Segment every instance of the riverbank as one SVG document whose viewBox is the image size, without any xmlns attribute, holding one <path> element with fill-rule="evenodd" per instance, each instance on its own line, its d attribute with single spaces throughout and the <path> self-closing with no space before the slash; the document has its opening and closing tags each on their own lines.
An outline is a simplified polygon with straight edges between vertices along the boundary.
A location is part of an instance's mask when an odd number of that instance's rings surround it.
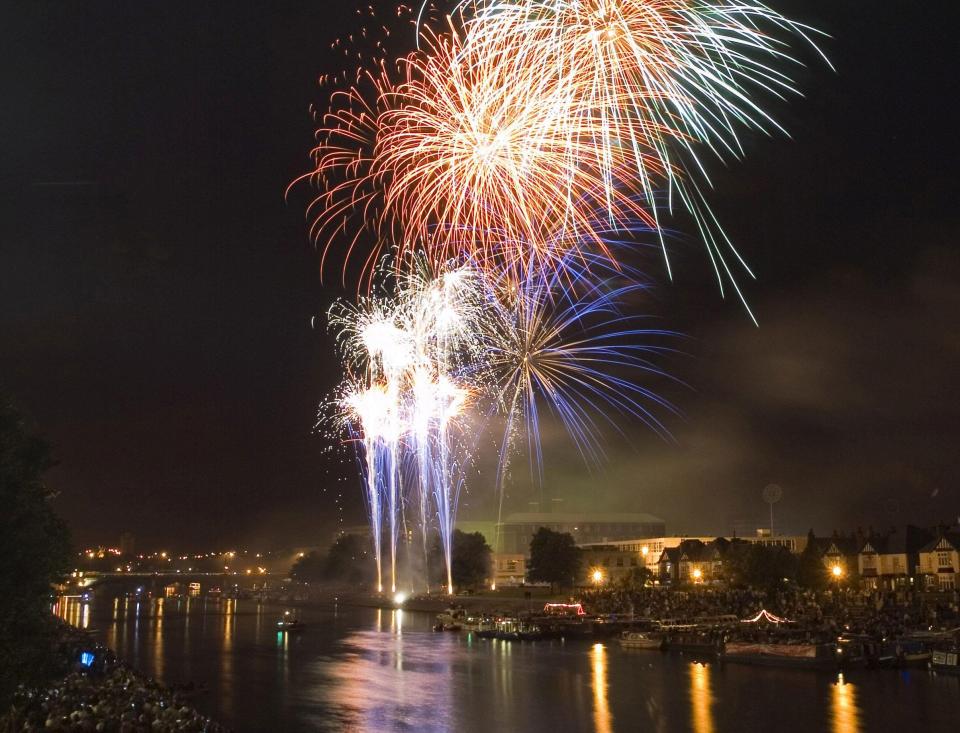
<svg viewBox="0 0 960 733">
<path fill-rule="evenodd" d="M 188 701 L 193 691 L 185 687 L 173 689 L 141 674 L 116 658 L 112 651 L 92 641 L 83 632 L 64 624 L 58 651 L 62 656 L 63 667 L 71 669 L 65 676 L 38 687 L 22 687 L 15 693 L 12 705 L 0 718 L 0 732 L 5 733 L 17 731 L 88 731 L 100 733 L 171 733 L 178 731 L 216 733 L 227 733 L 228 729 L 198 712 Z"/>
<path fill-rule="evenodd" d="M 520 613 L 541 608 L 545 602 L 565 599 L 561 597 L 545 596 L 529 599 L 501 595 L 471 596 L 427 595 L 404 597 L 401 603 L 396 598 L 383 594 L 338 594 L 333 596 L 332 602 L 338 605 L 360 607 L 390 609 L 402 608 L 403 610 L 437 614 L 454 605 L 468 611 L 487 612 L 501 611 L 505 613 Z"/>
</svg>

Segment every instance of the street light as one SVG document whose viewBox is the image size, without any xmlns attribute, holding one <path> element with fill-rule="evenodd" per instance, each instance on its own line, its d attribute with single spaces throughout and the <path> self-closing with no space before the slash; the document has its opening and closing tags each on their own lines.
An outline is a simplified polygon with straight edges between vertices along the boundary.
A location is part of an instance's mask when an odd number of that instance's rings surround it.
<svg viewBox="0 0 960 733">
<path fill-rule="evenodd" d="M 692 576 L 695 582 L 700 582 L 702 577 L 702 572 L 700 568 L 694 568 L 692 572 Z"/>
<path fill-rule="evenodd" d="M 839 580 L 843 573 L 842 567 L 838 564 L 834 564 L 831 569 L 831 571 L 834 577 Z"/>
<path fill-rule="evenodd" d="M 598 568 L 592 572 L 591 577 L 595 585 L 599 586 L 603 582 L 604 576 L 602 571 Z"/>
</svg>

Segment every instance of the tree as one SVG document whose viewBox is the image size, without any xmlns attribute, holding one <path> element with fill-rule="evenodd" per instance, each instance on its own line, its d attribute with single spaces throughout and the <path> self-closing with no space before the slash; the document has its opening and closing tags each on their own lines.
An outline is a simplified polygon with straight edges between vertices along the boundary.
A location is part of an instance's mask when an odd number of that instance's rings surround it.
<svg viewBox="0 0 960 733">
<path fill-rule="evenodd" d="M 334 541 L 328 552 L 323 565 L 323 578 L 329 581 L 340 581 L 354 583 L 368 582 L 374 577 L 374 568 L 366 539 L 352 534 L 342 534 Z"/>
<path fill-rule="evenodd" d="M 568 533 L 560 533 L 541 526 L 532 538 L 530 544 L 530 560 L 528 578 L 533 582 L 548 582 L 552 589 L 556 586 L 572 586 L 579 571 L 581 559 L 579 550 L 576 546 L 573 536 Z"/>
<path fill-rule="evenodd" d="M 813 590 L 822 590 L 827 586 L 828 582 L 827 572 L 820 554 L 813 531 L 810 528 L 807 538 L 807 543 L 799 558 L 797 576 L 798 584 L 802 587 Z"/>
<path fill-rule="evenodd" d="M 290 572 L 292 578 L 299 581 L 309 583 L 323 580 L 323 572 L 324 557 L 314 550 L 295 560 Z"/>
<path fill-rule="evenodd" d="M 733 542 L 728 548 L 724 557 L 724 568 L 727 579 L 730 584 L 737 587 L 750 587 L 770 591 L 795 578 L 797 570 L 797 560 L 787 548 L 778 546 L 771 546 L 742 542 Z"/>
<path fill-rule="evenodd" d="M 373 569 L 369 551 L 364 540 L 356 535 L 342 534 L 333 542 L 325 555 L 313 551 L 298 559 L 291 569 L 291 577 L 304 582 L 335 582 L 362 583 L 370 581 L 373 576 Z"/>
<path fill-rule="evenodd" d="M 70 556 L 68 533 L 65 525 L 53 511 L 51 501 L 55 495 L 43 482 L 43 473 L 54 465 L 48 444 L 28 430 L 21 415 L 7 398 L 0 394 L 0 535 L 0 660 L 0 703 L 18 682 L 41 682 L 52 669 L 50 649 L 54 620 L 50 612 L 51 585 L 63 579 Z"/>
<path fill-rule="evenodd" d="M 632 591 L 642 590 L 653 578 L 653 573 L 646 566 L 639 566 L 631 569 L 618 583 L 623 590 Z"/>
<path fill-rule="evenodd" d="M 451 571 L 454 584 L 459 588 L 473 588 L 482 584 L 490 576 L 492 551 L 485 538 L 481 532 L 467 533 L 458 530 L 454 530 L 452 541 Z"/>
</svg>

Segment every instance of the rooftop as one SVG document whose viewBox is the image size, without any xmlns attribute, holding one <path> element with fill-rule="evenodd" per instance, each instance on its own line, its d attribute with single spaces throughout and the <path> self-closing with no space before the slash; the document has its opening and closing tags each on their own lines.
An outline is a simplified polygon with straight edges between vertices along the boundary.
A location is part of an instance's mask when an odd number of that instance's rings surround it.
<svg viewBox="0 0 960 733">
<path fill-rule="evenodd" d="M 664 524 L 665 520 L 652 514 L 642 513 L 548 513 L 531 512 L 509 514 L 503 521 L 504 524 L 533 524 L 537 523 L 550 524 L 660 524 Z"/>
</svg>

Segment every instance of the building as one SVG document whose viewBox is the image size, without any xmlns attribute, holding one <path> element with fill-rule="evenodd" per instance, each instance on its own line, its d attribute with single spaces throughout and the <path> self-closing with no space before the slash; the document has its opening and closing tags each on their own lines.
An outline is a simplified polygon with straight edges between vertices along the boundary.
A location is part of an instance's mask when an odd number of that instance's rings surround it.
<svg viewBox="0 0 960 733">
<path fill-rule="evenodd" d="M 849 578 L 853 574 L 858 573 L 859 565 L 859 551 L 862 545 L 862 541 L 853 536 L 849 537 L 836 535 L 825 538 L 814 538 L 815 546 L 819 556 L 831 579 L 839 580 Z"/>
<path fill-rule="evenodd" d="M 667 549 L 678 547 L 682 542 L 693 540 L 699 541 L 702 545 L 707 545 L 720 538 L 713 536 L 699 536 L 682 535 L 676 536 L 639 537 L 602 543 L 584 543 L 579 546 L 585 550 L 595 547 L 609 548 L 624 552 L 633 553 L 652 574 L 654 578 L 659 578 L 661 571 L 660 559 L 663 552 Z M 802 552 L 808 541 L 806 535 L 770 535 L 767 530 L 759 530 L 755 536 L 721 538 L 730 541 L 736 540 L 754 544 L 785 547 L 795 554 Z"/>
<path fill-rule="evenodd" d="M 522 585 L 525 581 L 527 569 L 527 560 L 526 555 L 519 553 L 510 554 L 506 553 L 493 554 L 494 582 L 497 587 Z"/>
<path fill-rule="evenodd" d="M 499 529 L 499 547 L 494 547 L 494 552 L 512 554 L 528 554 L 530 541 L 541 526 L 554 531 L 571 534 L 578 545 L 602 543 L 627 539 L 662 536 L 665 532 L 665 520 L 650 514 L 640 513 L 518 513 L 509 515 L 501 523 Z"/>
<path fill-rule="evenodd" d="M 697 539 L 685 539 L 675 546 L 664 549 L 659 558 L 656 578 L 661 585 L 704 584 L 717 583 L 723 581 L 723 558 L 731 542 L 724 538 L 716 538 L 707 542 Z"/>
<path fill-rule="evenodd" d="M 580 571 L 581 577 L 576 581 L 579 586 L 618 584 L 625 582 L 637 571 L 645 567 L 644 560 L 638 552 L 626 551 L 614 545 L 594 544 L 586 545 L 581 547 L 581 562 Z"/>
<path fill-rule="evenodd" d="M 895 590 L 909 586 L 920 571 L 919 551 L 932 541 L 933 535 L 929 530 L 908 525 L 903 532 L 895 531 L 883 536 L 871 536 L 864 541 L 858 553 L 858 572 L 865 587 L 873 589 Z"/>
<path fill-rule="evenodd" d="M 927 589 L 945 591 L 958 589 L 957 573 L 960 569 L 960 531 L 946 531 L 940 530 L 933 539 L 919 550 L 919 569 L 925 580 L 924 584 Z"/>
</svg>

